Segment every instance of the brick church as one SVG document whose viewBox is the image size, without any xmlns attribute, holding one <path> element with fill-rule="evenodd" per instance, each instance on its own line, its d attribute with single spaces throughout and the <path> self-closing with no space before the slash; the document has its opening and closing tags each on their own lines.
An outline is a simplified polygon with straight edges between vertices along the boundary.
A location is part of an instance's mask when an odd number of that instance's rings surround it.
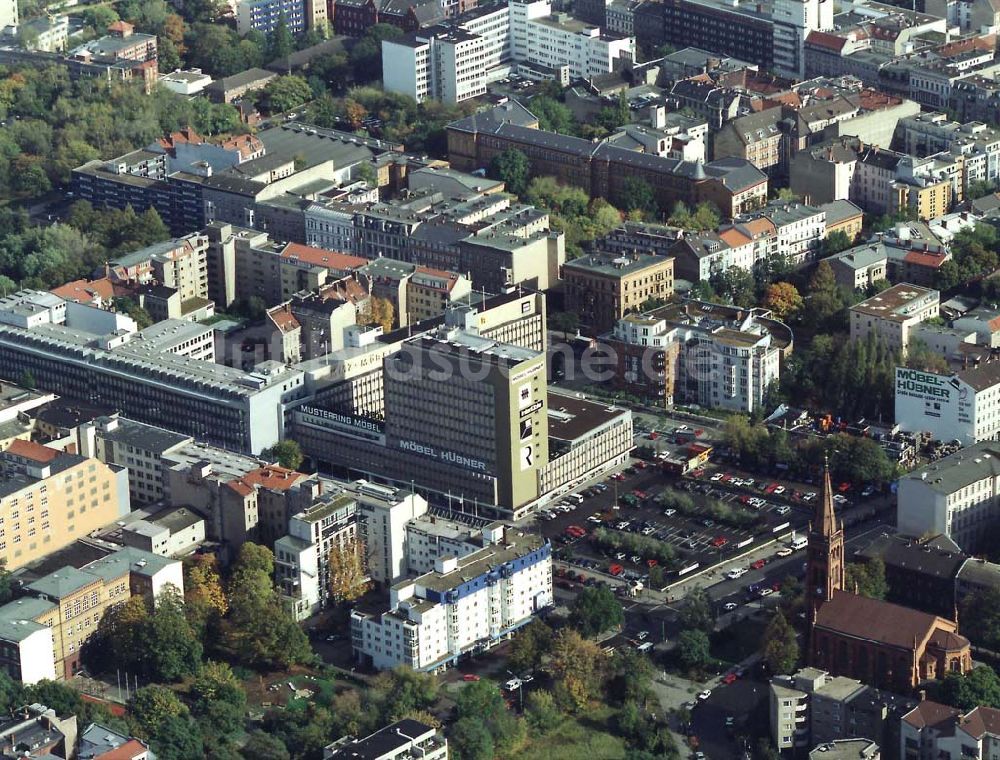
<svg viewBox="0 0 1000 760">
<path fill-rule="evenodd" d="M 828 466 L 824 473 L 822 497 L 817 503 L 810 527 L 805 587 L 807 612 L 810 616 L 808 664 L 834 674 L 857 679 L 872 686 L 906 692 L 924 681 L 939 678 L 949 671 L 966 673 L 972 666 L 969 641 L 958 633 L 957 621 L 855 594 L 845 588 L 844 527 L 835 514 Z"/>
</svg>

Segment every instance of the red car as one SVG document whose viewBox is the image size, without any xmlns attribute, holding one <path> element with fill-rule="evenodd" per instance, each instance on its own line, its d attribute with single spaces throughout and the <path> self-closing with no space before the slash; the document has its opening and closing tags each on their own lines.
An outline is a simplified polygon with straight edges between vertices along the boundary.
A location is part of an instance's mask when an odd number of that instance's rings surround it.
<svg viewBox="0 0 1000 760">
<path fill-rule="evenodd" d="M 470 682 L 477 682 L 481 680 L 480 676 L 473 674 L 463 674 L 463 681 Z"/>
<path fill-rule="evenodd" d="M 643 470 L 647 468 L 647 463 L 643 461 L 637 461 L 634 466 L 639 470 Z"/>
<path fill-rule="evenodd" d="M 738 678 L 735 673 L 727 673 L 722 679 L 723 684 L 729 685 L 735 682 Z"/>
<path fill-rule="evenodd" d="M 699 467 L 691 471 L 691 476 L 694 478 L 699 478 L 703 476 L 705 472 L 704 468 Z"/>
<path fill-rule="evenodd" d="M 645 492 L 641 490 L 637 489 L 632 492 L 637 498 L 641 499 L 645 499 L 647 496 L 646 492 Z"/>
<path fill-rule="evenodd" d="M 655 559 L 648 559 L 646 565 L 651 569 L 657 566 L 659 562 Z"/>
<path fill-rule="evenodd" d="M 847 482 L 843 482 L 839 484 L 837 491 L 841 493 L 845 493 L 851 489 L 851 484 Z"/>
<path fill-rule="evenodd" d="M 712 542 L 712 546 L 716 548 L 720 548 L 728 544 L 728 539 L 722 536 L 720 536 L 715 538 Z"/>
<path fill-rule="evenodd" d="M 618 564 L 611 564 L 608 571 L 610 575 L 617 577 L 623 573 L 624 569 L 622 565 Z"/>
<path fill-rule="evenodd" d="M 751 568 L 757 570 L 762 569 L 766 563 L 766 559 L 759 559 L 751 564 Z"/>
<path fill-rule="evenodd" d="M 659 437 L 659 433 L 656 431 L 652 431 L 648 434 L 647 438 L 650 440 L 655 440 Z"/>
<path fill-rule="evenodd" d="M 739 497 L 739 501 L 744 504 L 748 503 L 750 499 L 750 495 L 743 495 Z"/>
<path fill-rule="evenodd" d="M 780 484 L 775 483 L 771 483 L 766 487 L 764 492 L 769 495 L 773 494 Z"/>
</svg>

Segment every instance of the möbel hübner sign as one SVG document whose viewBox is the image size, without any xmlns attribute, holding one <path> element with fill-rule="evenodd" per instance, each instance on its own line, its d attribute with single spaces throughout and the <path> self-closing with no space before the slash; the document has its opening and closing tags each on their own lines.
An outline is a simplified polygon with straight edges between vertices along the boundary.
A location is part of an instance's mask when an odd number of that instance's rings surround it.
<svg viewBox="0 0 1000 760">
<path fill-rule="evenodd" d="M 431 446 L 413 441 L 400 439 L 398 443 L 400 449 L 432 458 L 454 465 L 468 469 L 480 471 L 486 471 L 487 467 L 485 462 L 447 450 L 437 449 Z"/>
<path fill-rule="evenodd" d="M 951 385 L 940 376 L 908 368 L 896 368 L 896 393 L 920 399 L 936 399 L 949 402 L 953 389 Z"/>
</svg>

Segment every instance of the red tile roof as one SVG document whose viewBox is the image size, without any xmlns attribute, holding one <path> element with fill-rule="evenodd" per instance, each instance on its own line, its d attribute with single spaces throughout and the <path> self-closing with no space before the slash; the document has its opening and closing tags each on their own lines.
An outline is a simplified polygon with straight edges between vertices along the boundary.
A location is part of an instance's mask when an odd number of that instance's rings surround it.
<svg viewBox="0 0 1000 760">
<path fill-rule="evenodd" d="M 967 733 L 978 740 L 988 733 L 1000 737 L 1000 710 L 988 707 L 978 706 L 961 719 L 961 727 Z"/>
<path fill-rule="evenodd" d="M 58 457 L 61 453 L 60 451 L 35 442 L 18 439 L 12 442 L 6 451 L 12 455 L 43 464 L 51 462 Z"/>
<path fill-rule="evenodd" d="M 825 32 L 817 31 L 811 31 L 806 38 L 806 43 L 827 49 L 836 52 L 840 52 L 846 43 L 846 38 Z"/>
<path fill-rule="evenodd" d="M 939 627 L 947 626 L 948 622 L 932 614 L 842 591 L 836 591 L 831 601 L 822 604 L 817 613 L 815 627 L 860 639 L 879 642 L 904 649 L 913 649 L 914 641 L 921 643 L 929 639 Z"/>
<path fill-rule="evenodd" d="M 134 758 L 143 757 L 148 753 L 148 748 L 136 739 L 130 739 L 130 740 L 110 751 L 94 756 L 94 760 L 134 760 Z"/>
<path fill-rule="evenodd" d="M 944 256 L 926 252 L 913 250 L 905 254 L 903 259 L 906 263 L 921 266 L 933 268 L 938 268 L 943 264 L 946 259 Z"/>
<path fill-rule="evenodd" d="M 281 258 L 295 258 L 312 265 L 345 271 L 350 271 L 368 263 L 367 259 L 339 252 L 335 252 L 296 243 L 288 243 L 281 254 Z"/>
<path fill-rule="evenodd" d="M 928 700 L 920 702 L 912 711 L 903 716 L 902 720 L 912 727 L 919 729 L 940 726 L 956 719 L 961 714 L 959 710 L 947 705 Z"/>
<path fill-rule="evenodd" d="M 288 305 L 279 307 L 267 313 L 269 317 L 278 329 L 283 333 L 288 333 L 300 327 L 300 324 L 296 318 L 290 311 Z"/>
<path fill-rule="evenodd" d="M 88 304 L 97 301 L 109 301 L 115 297 L 114 286 L 106 277 L 96 280 L 90 281 L 82 279 L 67 283 L 50 291 L 54 295 L 69 301 Z"/>
</svg>

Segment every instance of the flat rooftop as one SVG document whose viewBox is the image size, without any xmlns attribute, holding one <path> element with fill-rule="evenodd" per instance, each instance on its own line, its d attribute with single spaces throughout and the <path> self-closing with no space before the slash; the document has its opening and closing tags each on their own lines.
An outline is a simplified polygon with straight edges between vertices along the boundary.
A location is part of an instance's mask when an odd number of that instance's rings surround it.
<svg viewBox="0 0 1000 760">
<path fill-rule="evenodd" d="M 852 307 L 851 311 L 885 319 L 903 321 L 910 317 L 912 310 L 923 305 L 926 300 L 932 297 L 936 298 L 938 294 L 935 290 L 906 283 L 900 283 L 891 287 L 872 297 Z"/>
<path fill-rule="evenodd" d="M 570 396 L 548 392 L 548 432 L 550 438 L 570 442 L 577 440 L 598 429 L 614 421 L 630 415 L 630 411 L 602 403 L 580 399 Z"/>
<path fill-rule="evenodd" d="M 635 274 L 649 268 L 661 266 L 670 260 L 666 257 L 644 254 L 637 254 L 616 256 L 608 254 L 589 254 L 567 262 L 564 266 L 564 270 L 578 271 L 582 273 L 589 273 L 618 278 Z"/>
<path fill-rule="evenodd" d="M 457 568 L 449 573 L 430 572 L 412 580 L 402 581 L 400 585 L 414 583 L 419 587 L 440 592 L 447 591 L 467 581 L 475 579 L 493 569 L 542 547 L 547 540 L 538 535 L 523 533 L 508 528 L 503 543 L 489 546 L 457 560 Z"/>
</svg>

